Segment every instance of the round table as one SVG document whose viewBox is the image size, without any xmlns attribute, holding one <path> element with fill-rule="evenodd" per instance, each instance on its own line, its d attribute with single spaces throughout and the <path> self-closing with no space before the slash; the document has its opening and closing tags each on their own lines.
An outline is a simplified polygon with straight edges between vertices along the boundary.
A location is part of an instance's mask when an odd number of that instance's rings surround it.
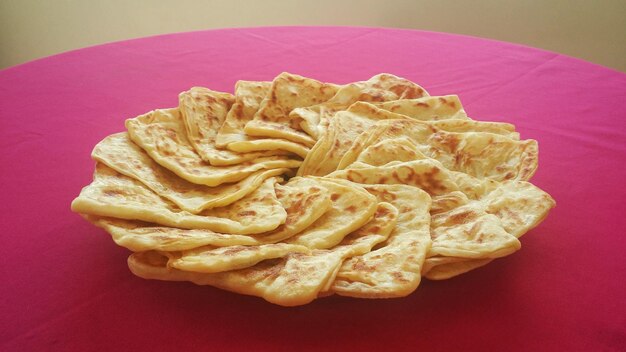
<svg viewBox="0 0 626 352">
<path fill-rule="evenodd" d="M 559 54 L 496 41 L 433 32 L 372 28 L 328 27 L 275 27 L 204 31 L 152 37 L 97 46 L 61 54 L 0 71 L 2 221 L 0 331 L 0 351 L 161 350 L 377 350 L 623 350 L 626 346 L 626 268 L 626 228 L 626 74 Z M 196 85 L 231 92 L 236 80 L 270 80 L 284 70 L 336 84 L 362 80 L 384 71 L 418 82 L 433 95 L 457 94 L 473 119 L 513 122 L 523 138 L 540 141 L 540 166 L 532 182 L 551 194 L 558 204 L 543 223 L 522 238 L 522 251 L 464 275 L 442 282 L 423 280 L 417 291 L 404 299 L 370 300 L 330 297 L 296 308 L 279 307 L 259 299 L 186 283 L 147 281 L 131 275 L 125 262 L 129 252 L 115 245 L 108 235 L 70 211 L 70 202 L 91 179 L 94 163 L 90 158 L 91 148 L 106 135 L 124 130 L 124 120 L 153 109 L 177 106 L 177 93 Z"/>
</svg>

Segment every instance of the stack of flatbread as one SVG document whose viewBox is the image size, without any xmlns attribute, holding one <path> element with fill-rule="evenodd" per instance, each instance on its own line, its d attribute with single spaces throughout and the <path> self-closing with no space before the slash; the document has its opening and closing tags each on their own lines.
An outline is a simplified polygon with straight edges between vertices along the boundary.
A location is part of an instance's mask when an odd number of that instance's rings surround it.
<svg viewBox="0 0 626 352">
<path fill-rule="evenodd" d="M 126 131 L 108 136 L 95 146 L 91 156 L 96 162 L 93 182 L 84 188 L 72 204 L 72 209 L 110 234 L 116 243 L 132 251 L 127 263 L 134 274 L 147 279 L 187 281 L 263 298 L 278 305 L 291 306 L 306 304 L 319 297 L 337 295 L 365 298 L 405 297 L 417 288 L 422 277 L 435 280 L 452 278 L 519 250 L 521 236 L 540 223 L 556 203 L 547 193 L 528 182 L 538 165 L 538 148 L 535 140 L 522 140 L 512 124 L 470 119 L 456 95 L 432 96 L 414 82 L 388 74 L 379 74 L 366 81 L 337 85 L 283 72 L 271 82 L 238 81 L 233 95 L 196 86 L 180 94 L 177 108 L 155 110 L 126 121 Z"/>
</svg>

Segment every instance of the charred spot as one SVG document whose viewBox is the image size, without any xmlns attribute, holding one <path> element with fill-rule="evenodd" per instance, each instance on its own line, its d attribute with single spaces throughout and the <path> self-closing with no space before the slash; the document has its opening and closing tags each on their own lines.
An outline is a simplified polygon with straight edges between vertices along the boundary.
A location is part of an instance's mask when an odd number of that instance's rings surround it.
<svg viewBox="0 0 626 352">
<path fill-rule="evenodd" d="M 230 256 L 228 255 L 234 255 L 246 250 L 249 247 L 241 246 L 234 246 L 230 247 L 227 247 L 226 250 L 225 250 L 221 253 L 224 255 Z"/>
<path fill-rule="evenodd" d="M 379 193 L 379 197 L 383 199 L 384 201 L 389 202 L 390 202 L 397 199 L 397 196 L 393 193 L 386 190 L 384 190 Z"/>
<path fill-rule="evenodd" d="M 392 86 L 389 90 L 396 94 L 400 99 L 409 99 L 418 98 L 423 95 L 423 91 L 421 88 L 413 86 L 410 82 L 404 81 L 406 82 Z"/>
<path fill-rule="evenodd" d="M 165 129 L 165 133 L 168 137 L 172 139 L 176 139 L 177 137 L 177 132 L 171 129 Z"/>
<path fill-rule="evenodd" d="M 403 274 L 400 272 L 392 272 L 391 274 L 393 278 L 397 281 L 405 283 L 410 281 L 406 279 L 405 279 Z"/>
<path fill-rule="evenodd" d="M 355 213 L 357 209 L 356 206 L 352 205 L 348 207 L 347 206 L 346 211 L 347 211 L 351 213 Z"/>
<path fill-rule="evenodd" d="M 383 217 L 391 213 L 389 209 L 386 207 L 378 207 L 375 213 L 375 217 L 380 218 L 378 217 Z"/>
<path fill-rule="evenodd" d="M 113 189 L 108 189 L 104 191 L 105 196 L 114 197 L 126 195 L 126 192 L 121 190 Z"/>
<path fill-rule="evenodd" d="M 369 94 L 365 94 L 365 93 L 360 95 L 358 100 L 365 101 L 378 102 L 382 102 L 386 100 L 384 94 L 380 92 L 374 92 Z"/>
<path fill-rule="evenodd" d="M 376 266 L 371 266 L 367 265 L 364 261 L 360 260 L 357 260 L 352 266 L 353 270 L 357 271 L 366 272 L 374 272 L 376 268 L 374 267 Z"/>
<path fill-rule="evenodd" d="M 277 93 L 277 88 L 276 90 L 274 86 L 274 89 L 271 90 L 270 97 L 270 101 L 275 102 L 278 100 Z"/>
<path fill-rule="evenodd" d="M 334 194 L 331 194 L 331 201 L 335 201 L 340 198 L 341 195 L 336 193 L 332 193 Z"/>
<path fill-rule="evenodd" d="M 348 170 L 346 177 L 349 181 L 356 182 L 358 182 L 357 179 L 361 179 L 362 178 L 360 174 L 353 170 Z"/>
<path fill-rule="evenodd" d="M 374 234 L 375 233 L 379 233 L 381 229 L 381 227 L 379 226 L 373 226 L 369 228 L 367 232 L 370 233 Z"/>
<path fill-rule="evenodd" d="M 256 211 L 252 210 L 248 210 L 237 213 L 240 216 L 252 216 L 257 215 Z"/>
<path fill-rule="evenodd" d="M 460 165 L 462 163 L 463 155 L 462 153 L 455 153 L 454 157 L 455 159 L 455 165 Z"/>
<path fill-rule="evenodd" d="M 296 221 L 298 217 L 305 213 L 306 209 L 311 207 L 311 204 L 315 203 L 322 195 L 318 193 L 299 199 L 295 202 L 287 209 L 288 217 L 286 223 L 292 223 Z M 298 194 L 302 197 L 302 192 Z"/>
<path fill-rule="evenodd" d="M 173 156 L 175 154 L 170 149 L 164 148 L 163 149 L 159 148 L 159 152 L 163 155 L 169 157 Z"/>
<path fill-rule="evenodd" d="M 372 114 L 377 114 L 378 112 L 379 111 L 375 108 L 369 105 L 362 104 L 362 108 L 363 108 L 368 112 Z"/>
<path fill-rule="evenodd" d="M 477 214 L 470 210 L 471 211 L 466 211 L 452 215 L 451 214 L 447 221 L 453 224 L 462 224 L 467 222 L 473 218 L 475 218 Z"/>
<path fill-rule="evenodd" d="M 399 175 L 398 171 L 397 170 L 393 170 L 391 175 L 393 179 L 401 183 L 402 183 L 403 180 L 402 179 Z M 411 171 L 413 171 L 412 169 Z"/>
<path fill-rule="evenodd" d="M 243 111 L 244 107 L 243 104 L 234 104 L 233 107 L 233 111 L 236 116 L 241 116 L 243 115 Z"/>
<path fill-rule="evenodd" d="M 270 259 L 262 261 L 249 269 L 252 269 L 247 272 L 245 268 L 243 271 L 248 277 L 252 277 L 256 276 L 260 273 L 262 277 L 275 277 L 279 276 L 281 271 L 285 264 L 285 261 L 281 258 L 274 259 Z"/>
<path fill-rule="evenodd" d="M 454 151 L 457 150 L 460 142 L 459 138 L 452 134 L 440 132 L 433 137 L 440 144 L 447 147 L 450 151 Z"/>
<path fill-rule="evenodd" d="M 213 104 L 218 102 L 218 100 L 214 97 L 210 95 L 207 95 L 205 98 L 206 103 L 209 104 Z"/>
<path fill-rule="evenodd" d="M 403 126 L 398 123 L 394 123 L 389 127 L 389 131 L 394 134 L 397 134 L 403 131 Z"/>
<path fill-rule="evenodd" d="M 302 213 L 303 213 L 303 207 L 304 199 L 300 198 L 302 199 L 299 199 L 290 206 L 287 210 L 288 213 L 298 215 Z"/>
</svg>

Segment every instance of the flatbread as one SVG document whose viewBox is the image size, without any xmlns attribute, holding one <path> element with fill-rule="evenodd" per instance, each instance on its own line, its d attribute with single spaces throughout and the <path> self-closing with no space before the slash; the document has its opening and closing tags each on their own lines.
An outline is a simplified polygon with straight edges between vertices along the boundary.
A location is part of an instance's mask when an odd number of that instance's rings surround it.
<svg viewBox="0 0 626 352">
<path fill-rule="evenodd" d="M 556 206 L 556 202 L 550 195 L 531 183 L 522 181 L 506 181 L 499 184 L 496 188 L 481 199 L 485 206 L 486 212 L 493 214 L 500 219 L 505 230 L 518 238 L 535 227 L 544 220 L 551 209 Z"/>
<path fill-rule="evenodd" d="M 230 110 L 234 102 L 234 96 L 230 94 L 214 91 L 201 87 L 194 87 L 187 91 L 183 92 L 179 95 L 179 109 L 186 129 L 188 140 L 199 155 L 204 160 L 215 166 L 232 165 L 239 164 L 247 161 L 278 154 L 275 152 L 238 153 L 227 150 L 218 149 L 215 141 L 218 130 L 223 124 L 227 114 Z"/>
<path fill-rule="evenodd" d="M 501 227 L 512 236 L 519 238 L 542 222 L 549 212 L 555 205 L 555 201 L 546 193 L 530 183 L 522 181 L 505 181 L 496 187 L 477 202 L 471 202 L 461 195 L 457 194 L 452 194 L 445 196 L 435 197 L 431 213 L 438 214 L 433 216 L 433 223 L 449 221 L 448 218 L 464 218 L 467 222 L 472 215 L 471 207 L 473 203 L 474 208 L 498 218 Z M 487 264 L 494 258 L 505 255 L 505 252 L 500 255 L 490 255 L 485 259 L 467 259 L 468 256 L 461 258 L 435 256 L 427 259 L 428 271 L 424 273 L 425 277 L 434 280 L 441 280 L 451 278 Z M 470 205 L 463 207 L 464 203 Z M 454 213 L 449 211 L 455 209 Z"/>
<path fill-rule="evenodd" d="M 301 232 L 292 237 L 287 240 L 288 243 L 303 245 L 310 248 L 321 249 L 325 249 L 333 247 L 342 241 L 345 236 L 361 227 L 373 217 L 377 207 L 377 203 L 376 198 L 357 185 L 344 185 L 321 178 L 317 178 L 316 181 L 321 183 L 330 193 L 332 205 L 327 212 L 314 223 Z"/>
<path fill-rule="evenodd" d="M 269 232 L 256 235 L 256 238 L 263 243 L 274 243 L 285 240 L 303 231 L 308 228 L 324 215 L 332 207 L 331 192 L 323 184 L 314 179 L 297 177 L 291 179 L 284 185 L 276 185 L 275 189 L 279 200 L 287 214 L 285 223 L 274 230 Z"/>
<path fill-rule="evenodd" d="M 103 164 L 97 163 L 93 182 L 82 190 L 80 194 L 72 203 L 72 210 L 78 213 L 131 220 L 137 220 L 159 224 L 164 226 L 191 229 L 206 229 L 221 233 L 242 234 L 260 233 L 273 230 L 285 222 L 287 217 L 286 211 L 276 197 L 274 189 L 275 178 L 268 179 L 256 190 L 240 200 L 226 207 L 208 209 L 196 215 L 179 209 L 172 202 L 160 197 L 140 182 L 121 174 Z"/>
<path fill-rule="evenodd" d="M 191 213 L 197 214 L 205 209 L 224 206 L 228 205 L 248 195 L 260 186 L 265 179 L 283 174 L 289 169 L 279 169 L 261 170 L 253 173 L 237 183 L 230 183 L 212 187 L 191 183 L 179 177 L 155 162 L 139 147 L 130 140 L 127 132 L 110 135 L 97 144 L 92 152 L 92 158 L 106 165 L 124 175 L 139 181 L 159 195 L 175 203 L 178 207 Z"/>
<path fill-rule="evenodd" d="M 466 132 L 486 132 L 507 137 L 515 141 L 519 141 L 520 137 L 518 132 L 515 131 L 514 125 L 508 123 L 470 120 L 450 119 L 445 120 L 428 121 L 429 124 L 441 131 L 453 132 L 457 132 L 461 133 Z"/>
<path fill-rule="evenodd" d="M 365 298 L 380 298 L 403 297 L 414 291 L 420 283 L 422 266 L 431 245 L 429 226 L 430 220 L 429 210 L 431 201 L 427 193 L 415 187 L 404 185 L 364 185 L 366 190 L 376 196 L 379 201 L 391 203 L 399 212 L 395 228 L 387 240 L 368 253 L 353 257 L 345 261 L 340 268 L 330 290 L 340 295 Z"/>
<path fill-rule="evenodd" d="M 135 253 L 129 257 L 128 264 L 131 271 L 141 278 L 174 281 L 190 281 L 199 285 L 208 285 L 243 294 L 261 297 L 270 302 L 284 306 L 294 306 L 308 304 L 330 288 L 339 267 L 346 257 L 367 253 L 374 246 L 387 238 L 393 227 L 393 220 L 397 213 L 390 204 L 380 203 L 374 219 L 358 230 L 345 237 L 339 246 L 329 250 L 315 250 L 310 254 L 292 253 L 281 259 L 265 260 L 250 268 L 211 274 L 188 272 L 168 267 L 169 258 L 165 255 L 154 251 Z"/>
<path fill-rule="evenodd" d="M 494 260 L 490 258 L 486 259 L 473 259 L 449 257 L 432 257 L 426 259 L 422 272 L 422 276 L 430 280 L 445 280 L 484 266 Z"/>
<path fill-rule="evenodd" d="M 86 218 L 95 225 L 103 229 L 110 234 L 115 243 L 132 251 L 146 251 L 150 250 L 165 251 L 182 251 L 204 246 L 220 246 L 254 245 L 259 244 L 258 240 L 253 237 L 244 235 L 224 234 L 202 229 L 184 229 L 160 226 L 156 224 L 143 222 L 135 220 L 128 220 L 87 215 Z"/>
<path fill-rule="evenodd" d="M 325 119 L 335 114 L 337 111 L 346 110 L 349 106 L 358 101 L 375 102 L 391 101 L 401 99 L 412 99 L 429 95 L 422 87 L 408 80 L 386 73 L 374 76 L 366 81 L 352 83 L 341 87 L 333 97 L 327 101 L 319 104 L 307 107 L 300 107 L 293 110 L 291 114 L 291 118 L 299 122 L 301 128 L 315 139 L 319 139 L 323 133 L 326 125 Z"/>
<path fill-rule="evenodd" d="M 284 243 L 274 243 L 255 246 L 243 246 L 243 245 L 223 247 L 202 247 L 184 251 L 179 253 L 168 253 L 169 260 L 167 266 L 181 270 L 202 273 L 214 273 L 247 268 L 252 266 L 264 260 L 286 257 L 289 253 L 301 253 L 310 254 L 310 249 L 304 246 Z"/>
<path fill-rule="evenodd" d="M 271 82 L 238 81 L 235 88 L 235 101 L 227 115 L 216 137 L 216 145 L 220 148 L 226 148 L 235 152 L 244 153 L 248 153 L 260 151 L 277 151 L 279 150 L 291 152 L 303 158 L 307 155 L 309 148 L 301 144 L 283 139 L 255 137 L 247 135 L 244 131 L 246 124 L 251 121 L 254 116 L 259 109 L 261 103 L 265 98 L 270 90 Z"/>
<path fill-rule="evenodd" d="M 178 108 L 158 109 L 125 121 L 128 132 L 111 135 L 96 145 L 91 156 L 97 162 L 93 180 L 72 203 L 72 210 L 110 234 L 115 243 L 134 252 L 127 261 L 133 274 L 150 279 L 187 281 L 263 298 L 280 306 L 298 306 L 333 294 L 364 298 L 404 297 L 417 289 L 422 277 L 438 281 L 460 275 L 521 249 L 520 237 L 542 222 L 556 202 L 545 192 L 528 182 L 538 167 L 538 148 L 535 140 L 521 140 L 513 124 L 471 120 L 456 95 L 430 96 L 421 86 L 390 74 L 379 74 L 366 81 L 337 85 L 283 72 L 271 82 L 238 81 L 233 95 L 196 86 L 180 94 Z"/>
<path fill-rule="evenodd" d="M 246 123 L 250 121 L 258 110 L 261 103 L 269 91 L 272 82 L 252 81 L 245 81 L 239 80 L 235 86 L 235 101 L 228 112 L 223 123 L 219 129 L 215 141 L 218 148 L 227 148 L 230 144 L 247 140 L 248 136 L 243 132 Z"/>
<path fill-rule="evenodd" d="M 254 172 L 265 169 L 286 168 L 294 168 L 299 166 L 301 162 L 297 160 L 292 160 L 284 156 L 261 158 L 235 165 L 225 166 L 213 166 L 203 160 L 196 152 L 187 138 L 183 121 L 178 109 L 163 109 L 153 111 L 135 118 L 126 120 L 126 124 L 131 140 L 145 150 L 152 159 L 182 178 L 190 182 L 210 186 L 217 186 L 223 183 L 240 181 Z"/>
<path fill-rule="evenodd" d="M 466 258 L 496 258 L 506 256 L 520 249 L 522 245 L 517 238 L 504 229 L 500 219 L 496 216 L 488 213 L 482 208 L 480 203 L 475 201 L 447 212 L 431 215 L 431 236 L 433 243 L 428 256 L 442 256 Z"/>
<path fill-rule="evenodd" d="M 433 121 L 445 119 L 470 119 L 467 115 L 457 95 L 447 95 L 445 96 L 430 96 L 414 99 L 407 99 L 391 101 L 373 104 L 379 108 L 415 119 L 425 121 Z"/>
<path fill-rule="evenodd" d="M 441 195 L 460 190 L 453 173 L 447 169 L 439 162 L 433 159 L 428 158 L 403 162 L 394 162 L 385 164 L 381 166 L 374 166 L 355 163 L 348 169 L 335 171 L 327 176 L 331 178 L 343 179 L 354 182 L 364 184 L 404 184 L 420 188 L 433 196 Z"/>
<path fill-rule="evenodd" d="M 440 163 L 433 159 L 427 158 L 404 162 L 386 162 L 380 158 L 375 160 L 383 166 L 370 166 L 356 163 L 357 168 L 338 171 L 328 176 L 368 184 L 407 184 L 419 187 L 433 196 L 433 205 L 430 211 L 432 217 L 430 226 L 433 243 L 428 256 L 446 256 L 466 258 L 496 258 L 510 254 L 520 248 L 518 237 L 539 223 L 554 205 L 554 201 L 546 193 L 529 183 L 522 181 L 506 181 L 501 183 L 490 180 L 480 180 L 464 174 L 447 170 Z"/>
<path fill-rule="evenodd" d="M 401 137 L 410 138 L 423 154 L 439 161 L 448 169 L 465 173 L 478 178 L 487 178 L 499 181 L 511 179 L 528 180 L 534 173 L 538 164 L 538 146 L 535 140 L 518 141 L 501 135 L 485 132 L 467 132 L 461 133 L 443 131 L 426 122 L 406 119 L 402 120 L 390 120 L 378 121 L 375 126 L 360 135 L 345 154 L 338 165 L 338 169 L 343 169 L 354 162 L 365 148 L 386 140 Z M 441 120 L 448 121 L 473 122 L 462 120 Z"/>
<path fill-rule="evenodd" d="M 365 102 L 356 102 L 349 107 L 347 111 L 339 111 L 333 116 L 327 118 L 327 127 L 298 170 L 298 175 L 313 175 L 322 176 L 336 170 L 345 154 L 351 149 L 354 141 L 358 139 L 360 134 L 372 128 L 378 121 L 387 120 L 409 119 L 408 116 L 398 114 L 379 108 L 372 104 Z M 427 125 L 420 125 L 425 128 L 429 125 L 441 131 L 458 132 L 480 131 L 505 135 L 518 140 L 520 136 L 515 132 L 513 125 L 502 123 L 474 121 L 473 120 L 451 119 L 428 121 L 428 109 L 424 108 L 420 117 Z M 434 118 L 440 118 L 446 112 L 433 109 L 430 116 Z"/>
<path fill-rule="evenodd" d="M 405 137 L 393 138 L 395 139 L 384 140 L 368 147 L 360 153 L 356 160 L 356 162 L 350 165 L 350 168 L 355 168 L 363 164 L 371 166 L 383 166 L 391 161 L 396 162 L 405 162 L 423 159 L 428 159 L 425 155 L 418 150 L 418 148 L 410 138 Z"/>
<path fill-rule="evenodd" d="M 356 102 L 348 111 L 339 111 L 334 116 L 327 118 L 328 125 L 325 131 L 316 143 L 307 156 L 298 170 L 298 175 L 324 176 L 337 169 L 338 164 L 343 156 L 351 146 L 353 141 L 363 132 L 370 128 L 378 121 L 382 119 L 393 118 L 402 118 L 402 116 L 382 110 L 377 114 L 373 114 L 369 111 L 358 107 L 368 103 Z M 356 112 L 349 110 L 356 106 Z"/>
<path fill-rule="evenodd" d="M 300 128 L 299 121 L 290 117 L 290 112 L 295 108 L 307 107 L 325 102 L 335 95 L 339 86 L 320 82 L 316 80 L 284 72 L 277 76 L 273 81 L 268 94 L 261 104 L 259 109 L 251 121 L 247 123 L 244 130 L 246 134 L 253 136 L 285 139 L 311 147 L 315 144 L 315 140 Z"/>
</svg>

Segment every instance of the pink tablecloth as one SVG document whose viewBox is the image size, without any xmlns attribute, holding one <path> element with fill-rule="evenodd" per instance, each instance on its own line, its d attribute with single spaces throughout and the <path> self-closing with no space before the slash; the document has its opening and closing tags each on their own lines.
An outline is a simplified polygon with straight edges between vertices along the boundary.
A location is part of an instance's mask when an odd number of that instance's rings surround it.
<svg viewBox="0 0 626 352">
<path fill-rule="evenodd" d="M 558 54 L 499 42 L 431 32 L 364 28 L 262 28 L 195 32 L 127 41 L 70 52 L 0 71 L 1 214 L 2 218 L 0 329 L 0 350 L 61 351 L 166 349 L 171 350 L 372 350 L 626 350 L 626 242 L 624 233 L 626 225 L 626 74 Z M 524 137 L 540 141 L 540 167 L 532 182 L 551 193 L 558 203 L 545 222 L 522 238 L 522 251 L 466 275 L 443 282 L 424 281 L 415 293 L 405 299 L 369 300 L 330 297 L 302 307 L 286 309 L 261 300 L 185 283 L 151 282 L 134 277 L 126 267 L 127 250 L 114 245 L 109 236 L 69 211 L 70 202 L 91 179 L 94 164 L 89 155 L 94 144 L 108 134 L 123 130 L 123 120 L 155 108 L 176 106 L 178 93 L 196 84 L 230 92 L 236 79 L 269 80 L 283 70 L 337 83 L 363 80 L 379 72 L 389 72 L 416 81 L 435 95 L 457 93 L 472 118 L 513 122 Z"/>
</svg>

